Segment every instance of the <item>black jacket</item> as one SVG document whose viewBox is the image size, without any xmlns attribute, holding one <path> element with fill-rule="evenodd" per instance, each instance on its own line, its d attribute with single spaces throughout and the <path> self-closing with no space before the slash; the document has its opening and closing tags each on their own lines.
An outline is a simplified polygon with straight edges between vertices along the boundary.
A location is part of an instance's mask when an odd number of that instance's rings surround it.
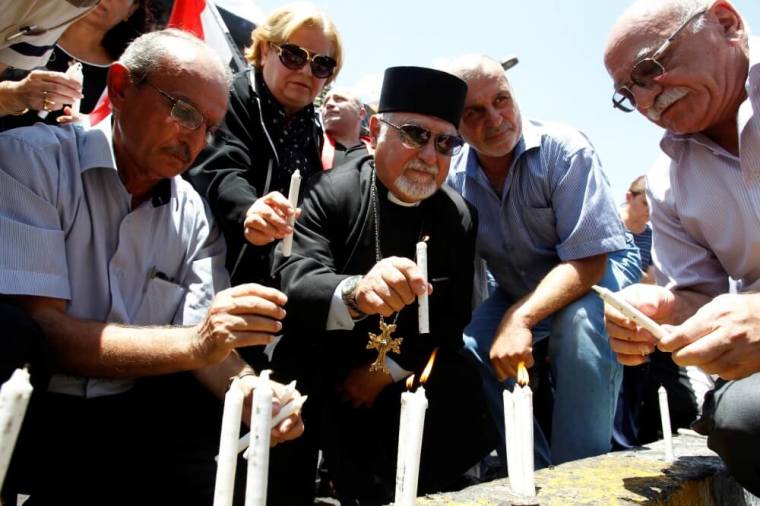
<svg viewBox="0 0 760 506">
<path fill-rule="evenodd" d="M 352 331 L 324 331 L 334 290 L 343 279 L 353 274 L 366 274 L 375 263 L 374 219 L 369 197 L 372 156 L 366 156 L 314 177 L 305 191 L 301 216 L 296 223 L 292 254 L 288 259 L 277 257 L 277 273 L 281 278 L 282 289 L 288 296 L 285 339 L 300 339 L 305 350 L 314 347 L 331 356 L 338 367 L 346 370 L 374 359 L 375 353 L 366 351 L 367 332 L 378 333 L 378 316 L 371 316 L 357 323 Z M 378 182 L 378 204 L 381 226 L 381 252 L 383 257 L 402 256 L 413 259 L 420 236 L 428 235 L 428 276 L 435 288 L 429 300 L 431 335 L 418 336 L 416 303 L 407 307 L 399 313 L 397 337 L 404 337 L 401 355 L 390 354 L 406 370 L 419 372 L 435 346 L 442 346 L 454 351 L 462 346 L 462 332 L 470 318 L 477 218 L 475 210 L 458 194 L 446 185 L 415 208 L 402 207 L 390 202 L 385 188 Z"/>
<path fill-rule="evenodd" d="M 228 251 L 226 265 L 232 276 L 233 285 L 245 282 L 258 282 L 269 278 L 273 245 L 257 247 L 245 241 L 243 228 L 246 212 L 258 198 L 272 191 L 279 191 L 287 196 L 288 187 L 279 181 L 280 164 L 275 146 L 266 127 L 258 94 L 251 84 L 255 82 L 250 69 L 236 74 L 232 83 L 227 114 L 214 142 L 204 150 L 186 176 L 200 194 L 206 198 L 225 236 Z M 317 171 L 322 169 L 320 157 L 322 138 L 322 130 L 315 115 L 313 132 L 306 147 L 311 165 Z"/>
</svg>

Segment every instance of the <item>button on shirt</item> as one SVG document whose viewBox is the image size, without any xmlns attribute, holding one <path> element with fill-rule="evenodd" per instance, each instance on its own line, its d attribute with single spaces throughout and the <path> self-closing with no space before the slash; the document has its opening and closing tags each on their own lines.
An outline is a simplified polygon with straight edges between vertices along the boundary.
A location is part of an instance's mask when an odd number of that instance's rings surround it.
<svg viewBox="0 0 760 506">
<path fill-rule="evenodd" d="M 609 184 L 591 144 L 581 132 L 562 125 L 526 121 L 523 125 L 523 133 L 515 149 L 512 163 L 500 194 L 495 191 L 478 161 L 475 150 L 466 145 L 452 161 L 448 183 L 477 208 L 479 219 L 477 249 L 499 286 L 511 300 L 515 301 L 534 289 L 550 270 L 559 263 L 624 249 L 626 245 L 625 231 L 610 192 Z"/>
<path fill-rule="evenodd" d="M 74 317 L 112 323 L 139 325 L 195 324 L 203 318 L 215 292 L 230 284 L 224 266 L 225 246 L 204 202 L 188 183 L 178 177 L 159 183 L 150 199 L 131 210 L 131 197 L 120 180 L 112 147 L 110 121 L 105 120 L 88 132 L 78 127 L 41 125 L 10 130 L 0 136 L 0 294 L 41 296 L 68 300 L 67 312 Z M 123 392 L 132 386 L 132 381 L 89 379 L 55 374 L 50 385 L 50 391 L 90 397 Z"/>
<path fill-rule="evenodd" d="M 658 283 L 673 288 L 689 288 L 711 296 L 727 292 L 729 288 L 729 276 L 739 281 L 739 290 L 760 289 L 760 39 L 753 37 L 750 41 L 750 65 L 746 88 L 749 97 L 741 104 L 737 117 L 737 129 L 739 140 L 739 157 L 728 152 L 702 134 L 681 135 L 666 133 L 660 145 L 665 154 L 660 157 L 648 174 L 648 188 L 653 229 L 653 258 L 658 271 Z"/>
</svg>

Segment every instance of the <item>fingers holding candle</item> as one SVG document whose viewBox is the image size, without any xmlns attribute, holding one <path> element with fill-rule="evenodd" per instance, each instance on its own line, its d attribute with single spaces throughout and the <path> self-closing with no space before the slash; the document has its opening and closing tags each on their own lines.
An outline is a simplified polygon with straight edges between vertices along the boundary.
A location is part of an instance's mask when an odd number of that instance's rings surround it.
<svg viewBox="0 0 760 506">
<path fill-rule="evenodd" d="M 255 201 L 247 211 L 244 223 L 244 234 L 247 241 L 256 246 L 262 246 L 283 238 L 288 234 L 292 233 L 293 229 L 290 220 L 298 217 L 299 211 L 291 202 L 280 193 L 281 192 L 271 192 Z"/>
</svg>

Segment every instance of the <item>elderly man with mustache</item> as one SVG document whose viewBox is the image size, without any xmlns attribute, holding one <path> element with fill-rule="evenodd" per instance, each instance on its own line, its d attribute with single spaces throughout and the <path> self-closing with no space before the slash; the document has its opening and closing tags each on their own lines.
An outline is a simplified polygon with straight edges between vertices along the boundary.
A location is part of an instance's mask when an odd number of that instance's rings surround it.
<svg viewBox="0 0 760 506">
<path fill-rule="evenodd" d="M 528 367 L 536 366 L 534 377 L 550 378 L 553 389 L 553 412 L 550 435 L 536 427 L 536 466 L 543 467 L 610 451 L 612 427 L 622 370 L 610 349 L 603 321 L 603 305 L 596 295 L 589 293 L 591 285 L 598 284 L 616 289 L 639 279 L 638 251 L 625 232 L 595 151 L 585 136 L 571 127 L 523 120 L 511 86 L 499 62 L 484 56 L 471 54 L 452 62 L 452 71 L 468 83 L 468 92 L 459 129 L 468 144 L 453 161 L 448 183 L 478 210 L 480 221 L 477 246 L 479 256 L 485 260 L 492 282 L 490 296 L 476 309 L 464 335 L 467 354 L 480 368 L 492 414 L 504 437 L 502 390 L 511 384 L 521 361 Z"/>
<path fill-rule="evenodd" d="M 142 504 L 150 494 L 149 503 L 210 504 L 213 495 L 214 457 L 221 419 L 221 403 L 230 377 L 239 376 L 249 395 L 255 386 L 255 372 L 237 355 L 236 347 L 269 343 L 282 326 L 286 296 L 274 289 L 253 284 L 231 287 L 223 265 L 225 250 L 223 239 L 201 197 L 180 176 L 205 145 L 209 132 L 222 121 L 227 106 L 229 71 L 212 50 L 199 39 L 177 29 L 149 33 L 135 40 L 108 72 L 108 91 L 114 115 L 90 130 L 42 125 L 14 129 L 0 135 L 0 278 L 2 342 L 7 341 L 6 303 L 22 309 L 43 334 L 50 350 L 53 373 L 47 389 L 29 410 L 29 447 L 16 452 L 21 478 L 16 491 L 32 495 L 33 504 Z M 296 438 L 304 429 L 297 415 L 272 430 L 273 441 Z M 151 385 L 172 373 L 193 372 L 160 397 Z"/>
<path fill-rule="evenodd" d="M 614 82 L 613 106 L 627 113 L 636 109 L 666 131 L 660 145 L 663 153 L 647 177 L 658 286 L 634 285 L 619 294 L 660 323 L 671 324 L 661 342 L 609 307 L 606 312 L 612 346 L 623 364 L 639 364 L 656 348 L 671 353 L 677 365 L 696 366 L 729 382 L 718 381 L 717 387 L 704 398 L 703 417 L 694 427 L 709 436 L 708 444 L 724 458 L 733 475 L 754 494 L 760 494 L 760 322 L 760 226 L 760 63 L 760 42 L 750 36 L 741 15 L 730 2 L 723 0 L 641 0 L 630 6 L 612 28 L 606 47 L 605 64 Z M 738 281 L 738 294 L 728 294 L 730 278 Z"/>
<path fill-rule="evenodd" d="M 289 357 L 299 349 L 307 355 L 302 372 L 315 363 L 320 385 L 308 392 L 317 391 L 323 400 L 322 425 L 325 460 L 342 504 L 386 504 L 393 501 L 399 402 L 406 378 L 415 373 L 417 381 L 433 349 L 440 347 L 426 390 L 430 400 L 423 449 L 419 493 L 447 488 L 471 465 L 496 445 L 480 391 L 478 373 L 456 352 L 462 347 L 462 330 L 470 318 L 476 217 L 462 198 L 444 184 L 451 158 L 464 142 L 456 133 L 467 85 L 452 74 L 422 67 L 395 67 L 386 70 L 377 114 L 369 122 L 375 156 L 367 156 L 318 175 L 306 192 L 300 217 L 296 222 L 292 257 L 281 259 L 278 269 L 289 303 L 284 336 L 273 356 Z M 380 354 L 368 345 L 370 334 L 380 335 L 385 325 L 396 326 L 391 338 L 404 338 L 399 347 Z M 429 293 L 430 333 L 419 331 L 416 298 Z M 414 261 L 417 242 L 427 242 L 427 280 Z M 305 437 L 313 437 L 314 422 L 308 410 L 319 406 L 311 403 L 303 417 L 311 428 Z"/>
</svg>

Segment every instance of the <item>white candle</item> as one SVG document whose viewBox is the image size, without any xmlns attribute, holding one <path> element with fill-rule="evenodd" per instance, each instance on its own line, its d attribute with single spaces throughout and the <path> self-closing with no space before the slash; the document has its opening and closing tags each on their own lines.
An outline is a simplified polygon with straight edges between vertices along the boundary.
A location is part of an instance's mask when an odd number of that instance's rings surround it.
<svg viewBox="0 0 760 506">
<path fill-rule="evenodd" d="M 288 198 L 294 210 L 297 208 L 301 179 L 299 170 L 295 170 L 291 177 L 289 192 Z M 290 233 L 283 238 L 282 243 L 282 255 L 285 257 L 290 257 L 292 248 L 293 233 Z M 288 224 L 293 228 L 295 221 L 295 215 L 288 218 Z"/>
<path fill-rule="evenodd" d="M 401 499 L 403 493 L 406 462 L 406 450 L 408 446 L 407 442 L 408 424 L 408 418 L 409 412 L 408 405 L 413 394 L 407 391 L 402 393 L 401 398 L 401 403 L 398 444 L 395 495 L 395 500 L 398 501 Z"/>
<path fill-rule="evenodd" d="M 513 392 L 503 391 L 505 424 L 507 460 L 510 483 L 513 493 L 523 496 L 531 497 L 535 496 L 534 469 L 533 409 L 532 400 L 532 392 L 529 386 L 515 385 Z"/>
<path fill-rule="evenodd" d="M 231 506 L 233 502 L 236 467 L 238 458 L 237 443 L 239 437 L 244 399 L 244 393 L 240 386 L 240 378 L 234 378 L 225 397 L 224 408 L 222 422 L 214 497 L 214 506 Z"/>
<path fill-rule="evenodd" d="M 519 435 L 521 455 L 522 480 L 521 493 L 524 496 L 531 497 L 535 496 L 534 470 L 534 457 L 533 450 L 534 446 L 532 390 L 527 385 L 523 387 L 516 385 L 517 392 L 515 396 L 517 424 L 519 428 Z"/>
<path fill-rule="evenodd" d="M 420 334 L 426 334 L 430 332 L 429 327 L 429 316 L 428 295 L 427 288 L 423 295 L 418 296 L 418 329 Z M 416 250 L 417 264 L 422 273 L 427 284 L 428 278 L 427 253 L 427 245 L 425 241 L 421 241 L 416 244 Z"/>
<path fill-rule="evenodd" d="M 665 459 L 668 461 L 673 461 L 675 460 L 674 456 L 672 438 L 672 433 L 667 392 L 663 385 L 658 390 L 659 404 L 662 428 L 665 450 Z"/>
<path fill-rule="evenodd" d="M 510 391 L 505 389 L 503 393 L 505 428 L 505 437 L 507 461 L 507 469 L 511 488 L 515 494 L 520 488 L 521 479 L 520 475 L 521 471 L 520 458 L 519 459 L 520 452 L 516 430 L 514 394 Z"/>
<path fill-rule="evenodd" d="M 247 464 L 247 478 L 246 485 L 245 506 L 265 506 L 267 495 L 268 471 L 271 425 L 272 427 L 272 402 L 273 394 L 269 379 L 270 371 L 262 371 L 253 393 L 253 397 L 251 413 L 251 433 L 253 437 Z"/>
<path fill-rule="evenodd" d="M 283 406 L 277 414 L 272 418 L 271 427 L 275 427 L 284 420 L 301 409 L 308 398 L 308 396 L 300 396 L 297 398 L 293 399 Z M 249 447 L 250 441 L 250 433 L 241 437 L 237 444 L 237 452 L 243 452 Z M 248 459 L 248 451 L 243 456 Z"/>
<path fill-rule="evenodd" d="M 80 62 L 76 62 L 69 66 L 66 72 L 66 75 L 78 81 L 80 85 L 83 85 L 84 78 L 82 65 Z M 71 105 L 72 115 L 76 116 L 80 113 L 81 99 L 79 99 L 74 101 Z"/>
<path fill-rule="evenodd" d="M 416 503 L 421 452 L 425 415 L 428 404 L 424 387 L 420 386 L 417 391 L 407 397 L 407 419 L 406 434 L 403 439 L 404 449 L 400 448 L 399 450 L 405 453 L 401 492 L 401 496 L 395 499 L 394 506 L 410 506 Z"/>
<path fill-rule="evenodd" d="M 13 451 L 25 414 L 33 388 L 30 383 L 30 376 L 26 369 L 16 369 L 11 376 L 0 388 L 0 488 L 1 490 L 6 475 Z"/>
</svg>

